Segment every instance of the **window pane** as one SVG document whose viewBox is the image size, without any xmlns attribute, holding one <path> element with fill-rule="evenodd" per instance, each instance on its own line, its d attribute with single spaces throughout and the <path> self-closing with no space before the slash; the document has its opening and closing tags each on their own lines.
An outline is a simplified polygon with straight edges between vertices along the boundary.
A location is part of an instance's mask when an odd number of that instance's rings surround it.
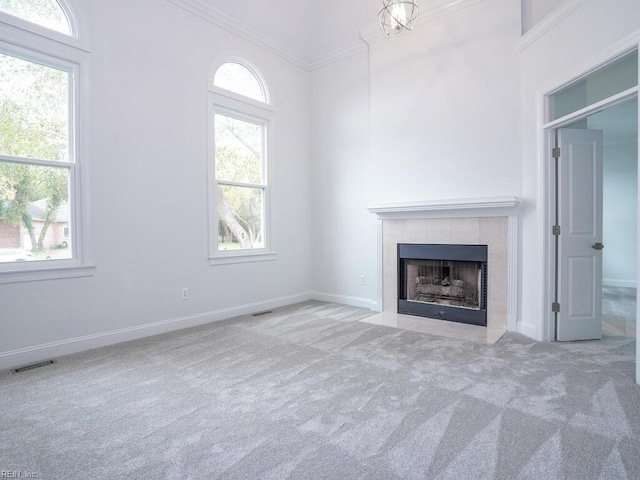
<svg viewBox="0 0 640 480">
<path fill-rule="evenodd" d="M 71 31 L 69 22 L 63 10 L 56 0 L 0 0 L 0 10 L 7 13 L 31 22 L 67 35 L 71 35 Z"/>
<path fill-rule="evenodd" d="M 259 184 L 263 183 L 264 126 L 219 114 L 215 114 L 215 160 L 216 180 L 223 181 Z"/>
<path fill-rule="evenodd" d="M 69 72 L 67 72 L 0 53 L 0 154 L 60 161 L 69 161 Z"/>
<path fill-rule="evenodd" d="M 219 67 L 214 78 L 214 85 L 219 87 L 262 102 L 266 102 L 266 98 L 258 80 L 252 72 L 242 65 L 235 63 L 226 63 Z"/>
<path fill-rule="evenodd" d="M 574 112 L 638 85 L 638 64 L 637 53 L 635 51 L 616 60 L 576 82 L 551 95 L 549 99 L 549 122 Z"/>
<path fill-rule="evenodd" d="M 218 190 L 218 240 L 219 250 L 264 248 L 263 228 L 264 222 L 264 214 L 263 189 L 223 185 L 219 185 Z"/>
<path fill-rule="evenodd" d="M 71 220 L 69 202 L 69 172 L 67 168 L 50 167 L 0 162 L 0 262 L 66 259 L 72 258 L 71 247 Z"/>
</svg>

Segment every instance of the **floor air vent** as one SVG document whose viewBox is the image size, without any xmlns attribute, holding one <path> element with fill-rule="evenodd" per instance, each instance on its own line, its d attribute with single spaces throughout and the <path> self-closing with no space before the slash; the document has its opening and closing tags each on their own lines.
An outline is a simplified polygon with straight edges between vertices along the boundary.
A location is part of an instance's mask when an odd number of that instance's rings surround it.
<svg viewBox="0 0 640 480">
<path fill-rule="evenodd" d="M 57 363 L 55 360 L 46 360 L 48 361 L 44 361 L 25 366 L 14 369 L 11 370 L 12 373 L 20 373 L 38 368 Z"/>
<path fill-rule="evenodd" d="M 260 312 L 252 314 L 253 317 L 256 317 L 273 313 L 271 310 L 267 310 L 267 311 Z"/>
</svg>

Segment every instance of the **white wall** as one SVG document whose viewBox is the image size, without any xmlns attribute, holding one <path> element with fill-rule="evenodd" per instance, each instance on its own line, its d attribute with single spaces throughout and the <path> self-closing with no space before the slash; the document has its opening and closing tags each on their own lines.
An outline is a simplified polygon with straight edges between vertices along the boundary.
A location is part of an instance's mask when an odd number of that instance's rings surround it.
<svg viewBox="0 0 640 480">
<path fill-rule="evenodd" d="M 370 179 L 366 193 L 368 202 L 374 203 L 510 195 L 519 195 L 521 182 L 520 147 L 520 100 L 518 58 L 514 45 L 519 37 L 519 5 L 509 0 L 496 0 L 477 4 L 418 27 L 411 35 L 389 39 L 375 44 L 371 48 L 372 157 L 369 167 Z"/>
<path fill-rule="evenodd" d="M 368 213 L 366 192 L 371 175 L 369 85 L 368 54 L 364 52 L 312 72 L 312 126 L 313 184 L 312 189 L 313 223 L 312 232 L 313 244 L 313 285 L 317 297 L 366 307 L 373 307 L 376 299 L 377 247 L 374 216 Z M 360 285 L 360 275 L 365 275 L 365 285 Z"/>
<path fill-rule="evenodd" d="M 638 174 L 637 161 L 638 145 L 636 141 L 621 144 L 605 145 L 604 150 L 604 189 L 603 242 L 605 246 L 603 253 L 603 285 L 635 288 L 637 283 L 637 274 L 636 270 L 637 258 L 637 180 Z"/>
<path fill-rule="evenodd" d="M 83 3 L 91 34 L 91 174 L 90 197 L 95 276 L 88 278 L 11 284 L 0 286 L 0 365 L 9 365 L 169 329 L 308 298 L 311 287 L 310 262 L 310 179 L 309 74 L 269 53 L 223 31 L 168 2 L 151 0 L 88 0 Z M 209 267 L 207 229 L 207 81 L 210 65 L 224 52 L 245 56 L 259 67 L 270 85 L 276 111 L 274 159 L 277 170 L 274 191 L 277 218 L 273 228 L 278 256 L 274 262 Z M 138 331 L 134 329 L 151 323 L 184 319 L 173 324 Z M 180 287 L 189 287 L 190 300 L 180 301 Z M 108 332 L 122 331 L 109 337 Z"/>
</svg>

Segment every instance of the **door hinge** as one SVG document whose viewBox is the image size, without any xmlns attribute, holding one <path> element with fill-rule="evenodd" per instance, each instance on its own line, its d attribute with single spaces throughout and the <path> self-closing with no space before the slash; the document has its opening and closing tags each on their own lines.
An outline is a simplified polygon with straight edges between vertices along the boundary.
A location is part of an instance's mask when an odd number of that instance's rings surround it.
<svg viewBox="0 0 640 480">
<path fill-rule="evenodd" d="M 553 304 L 552 302 L 552 312 L 555 313 L 559 313 L 560 311 L 560 304 L 558 302 L 554 302 Z"/>
<path fill-rule="evenodd" d="M 552 234 L 555 236 L 559 236 L 561 233 L 561 229 L 560 225 L 554 225 L 552 230 Z"/>
<path fill-rule="evenodd" d="M 561 155 L 561 151 L 560 147 L 556 147 L 552 148 L 552 157 L 555 159 L 559 159 Z"/>
</svg>

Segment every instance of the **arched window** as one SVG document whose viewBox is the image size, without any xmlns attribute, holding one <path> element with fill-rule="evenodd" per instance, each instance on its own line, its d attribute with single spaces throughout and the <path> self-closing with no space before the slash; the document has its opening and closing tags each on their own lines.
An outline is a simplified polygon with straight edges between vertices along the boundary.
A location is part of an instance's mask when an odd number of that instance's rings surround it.
<svg viewBox="0 0 640 480">
<path fill-rule="evenodd" d="M 93 271 L 87 264 L 87 235 L 83 204 L 86 169 L 86 138 L 82 137 L 81 125 L 85 117 L 86 93 L 82 91 L 83 80 L 87 74 L 89 53 L 70 41 L 64 50 L 60 49 L 60 33 L 73 37 L 67 1 L 64 10 L 57 0 L 0 0 L 0 283 L 84 275 Z"/>
<path fill-rule="evenodd" d="M 272 159 L 269 154 L 271 129 L 273 113 L 266 84 L 258 70 L 249 63 L 242 60 L 235 60 L 224 63 L 214 70 L 210 91 L 210 169 L 213 180 L 210 195 L 210 215 L 211 219 L 210 236 L 212 263 L 224 263 L 261 260 L 274 255 L 270 234 L 270 186 L 269 175 L 272 169 Z"/>
<path fill-rule="evenodd" d="M 217 69 L 214 80 L 215 86 L 264 103 L 268 103 L 264 86 L 250 69 L 239 63 L 229 62 L 223 64 Z"/>
<path fill-rule="evenodd" d="M 70 23 L 66 13 L 59 3 L 55 0 L 0 0 L 0 11 L 52 30 L 71 36 L 72 32 Z"/>
</svg>

